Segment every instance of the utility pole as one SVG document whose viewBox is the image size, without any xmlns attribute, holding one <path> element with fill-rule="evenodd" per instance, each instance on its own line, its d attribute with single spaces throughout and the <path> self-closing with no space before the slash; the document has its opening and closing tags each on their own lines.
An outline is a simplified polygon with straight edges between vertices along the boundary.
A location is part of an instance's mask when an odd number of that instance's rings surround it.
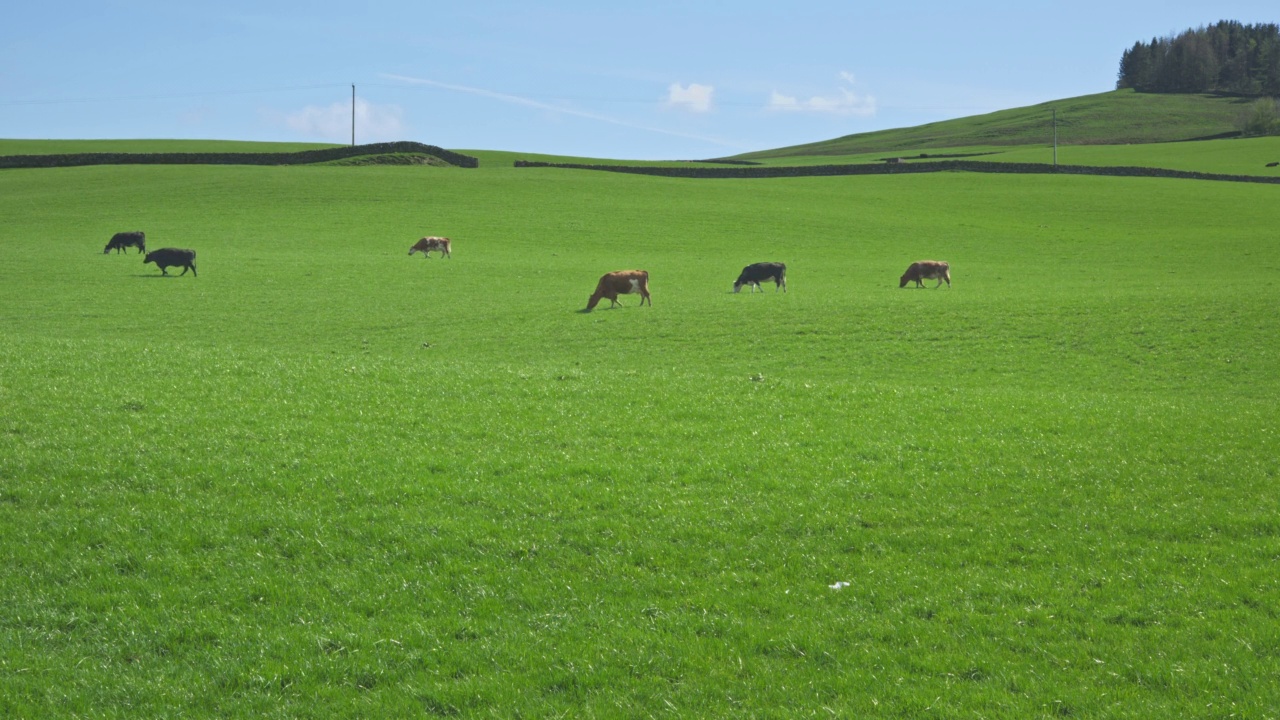
<svg viewBox="0 0 1280 720">
<path fill-rule="evenodd" d="M 1057 108 L 1053 108 L 1053 169 L 1057 170 Z M 355 141 L 352 141 L 352 145 L 355 145 Z"/>
<path fill-rule="evenodd" d="M 356 88 L 355 84 L 352 84 L 352 120 L 351 125 L 352 127 L 351 144 L 353 148 L 355 145 L 355 132 L 356 110 Z"/>
</svg>

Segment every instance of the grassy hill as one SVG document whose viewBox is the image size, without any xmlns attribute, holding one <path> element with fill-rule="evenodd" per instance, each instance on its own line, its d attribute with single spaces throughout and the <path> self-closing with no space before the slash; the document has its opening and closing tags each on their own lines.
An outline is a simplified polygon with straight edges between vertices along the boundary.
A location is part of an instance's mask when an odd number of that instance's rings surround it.
<svg viewBox="0 0 1280 720">
<path fill-rule="evenodd" d="M 735 158 L 752 160 L 798 156 L 836 156 L 979 146 L 990 147 L 1051 144 L 1053 139 L 1052 111 L 1057 109 L 1060 144 L 1073 145 L 1156 143 L 1208 138 L 1236 132 L 1238 119 L 1252 99 L 1206 95 L 1139 94 L 1131 90 L 1119 90 L 913 127 L 852 135 L 831 140 L 745 154 Z"/>
<path fill-rule="evenodd" d="M 1280 580 L 1273 569 L 1280 550 L 1280 375 L 1276 187 L 1142 178 L 957 174 L 707 181 L 512 167 L 492 155 L 470 170 L 414 166 L 99 166 L 0 172 L 0 598 L 0 717 L 767 717 L 1099 717 L 1267 717 L 1280 701 Z M 200 277 L 163 277 L 137 255 L 102 254 L 113 231 L 145 229 L 149 245 L 196 248 Z M 580 312 L 600 273 L 635 266 L 651 271 L 654 306 Z M 790 293 L 730 293 L 740 267 L 761 259 L 787 262 Z M 952 262 L 952 289 L 898 289 L 906 263 L 931 256 Z M 426 233 L 453 237 L 453 259 L 407 257 L 408 245 Z"/>
</svg>

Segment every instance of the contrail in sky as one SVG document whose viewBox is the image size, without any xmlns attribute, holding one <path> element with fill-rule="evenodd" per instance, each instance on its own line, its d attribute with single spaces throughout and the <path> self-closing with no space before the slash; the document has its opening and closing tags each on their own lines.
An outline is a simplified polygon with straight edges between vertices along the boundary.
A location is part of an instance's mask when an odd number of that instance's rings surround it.
<svg viewBox="0 0 1280 720">
<path fill-rule="evenodd" d="M 731 148 L 740 149 L 737 145 L 720 139 L 684 133 L 638 124 L 604 115 L 552 105 L 527 98 L 483 89 L 441 82 L 434 80 L 382 73 L 381 77 L 410 84 L 422 85 L 479 96 L 511 104 L 603 122 L 628 128 L 706 142 Z"/>
</svg>

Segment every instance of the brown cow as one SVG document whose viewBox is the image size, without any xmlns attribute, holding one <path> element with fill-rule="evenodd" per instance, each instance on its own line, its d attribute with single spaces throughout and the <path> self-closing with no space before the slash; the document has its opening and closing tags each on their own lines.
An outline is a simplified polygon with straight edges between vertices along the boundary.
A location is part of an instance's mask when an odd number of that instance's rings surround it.
<svg viewBox="0 0 1280 720">
<path fill-rule="evenodd" d="M 622 305 L 617 299 L 618 294 L 629 294 L 638 292 L 641 296 L 641 307 L 647 299 L 652 307 L 648 284 L 649 273 L 643 270 L 627 270 L 607 273 L 600 278 L 595 291 L 590 297 L 585 311 L 592 311 L 603 297 L 611 300 L 611 308 L 615 305 Z"/>
<path fill-rule="evenodd" d="M 951 282 L 949 272 L 949 262 L 926 260 L 912 263 L 900 279 L 900 288 L 906 287 L 909 282 L 915 281 L 917 287 L 923 287 L 922 279 L 938 279 L 935 289 L 940 286 L 944 280 L 950 288 Z"/>
<path fill-rule="evenodd" d="M 442 252 L 442 257 L 447 257 L 451 258 L 451 243 L 450 238 L 429 236 L 430 237 L 423 237 L 412 246 L 409 251 L 410 256 L 416 252 L 422 252 L 425 258 L 429 258 L 430 251 L 438 251 Z"/>
</svg>

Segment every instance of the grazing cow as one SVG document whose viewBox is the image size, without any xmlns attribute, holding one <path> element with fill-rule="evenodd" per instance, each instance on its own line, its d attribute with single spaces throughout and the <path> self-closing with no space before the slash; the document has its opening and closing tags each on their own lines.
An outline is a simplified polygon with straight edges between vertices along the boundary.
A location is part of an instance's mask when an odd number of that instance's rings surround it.
<svg viewBox="0 0 1280 720">
<path fill-rule="evenodd" d="M 126 232 L 116 233 L 111 239 L 104 249 L 104 255 L 114 249 L 118 253 L 124 251 L 131 246 L 137 247 L 140 254 L 145 253 L 145 233 L 141 231 Z"/>
<path fill-rule="evenodd" d="M 760 286 L 761 281 L 774 280 L 776 293 L 780 288 L 785 294 L 786 290 L 785 264 L 772 262 L 761 262 L 744 267 L 740 275 L 734 283 L 733 288 L 735 293 L 740 292 L 740 288 L 745 285 L 750 285 L 753 293 L 758 289 L 762 290 Z"/>
<path fill-rule="evenodd" d="M 196 253 L 193 249 L 163 248 L 150 252 L 145 256 L 144 265 L 153 262 L 161 269 L 163 275 L 167 275 L 167 266 L 183 266 L 185 270 L 179 275 L 185 275 L 188 270 L 192 272 L 193 276 L 197 276 L 195 262 Z"/>
<path fill-rule="evenodd" d="M 423 237 L 412 246 L 409 251 L 410 256 L 416 252 L 422 252 L 425 258 L 429 258 L 430 251 L 438 251 L 442 252 L 442 257 L 447 257 L 451 258 L 451 242 L 449 238 L 439 237 Z"/>
<path fill-rule="evenodd" d="M 611 308 L 615 305 L 622 305 L 617 299 L 618 294 L 629 294 L 638 292 L 641 296 L 641 307 L 647 299 L 651 307 L 652 303 L 648 286 L 649 272 L 642 270 L 627 270 L 607 273 L 600 278 L 596 289 L 589 299 L 586 311 L 592 311 L 603 297 L 611 300 Z"/>
<path fill-rule="evenodd" d="M 919 261 L 911 264 L 900 279 L 900 288 L 906 287 L 909 282 L 915 281 L 917 287 L 923 287 L 922 279 L 938 279 L 935 289 L 941 285 L 944 280 L 950 288 L 949 263 L 941 261 Z"/>
</svg>

